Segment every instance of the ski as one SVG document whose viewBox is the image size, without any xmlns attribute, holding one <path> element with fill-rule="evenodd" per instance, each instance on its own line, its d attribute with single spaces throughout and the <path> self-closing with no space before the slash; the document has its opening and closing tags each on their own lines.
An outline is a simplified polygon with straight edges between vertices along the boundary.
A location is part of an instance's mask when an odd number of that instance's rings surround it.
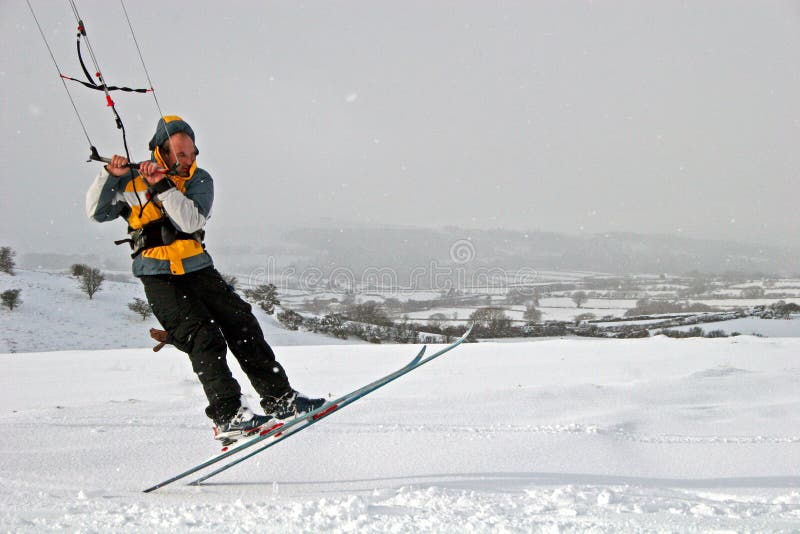
<svg viewBox="0 0 800 534">
<path fill-rule="evenodd" d="M 315 422 L 338 410 L 342 405 L 346 405 L 374 391 L 423 364 L 428 362 L 461 344 L 471 332 L 471 327 L 463 336 L 450 345 L 423 360 L 426 347 L 423 347 L 411 362 L 397 370 L 382 377 L 369 384 L 344 395 L 332 401 L 327 402 L 320 408 L 291 420 L 283 424 L 262 431 L 260 435 L 247 440 L 166 480 L 144 490 L 147 493 L 151 492 L 197 472 L 270 438 L 279 437 L 278 442 L 304 428 L 313 421 Z M 220 472 L 234 466 L 237 462 L 225 466 Z"/>
<path fill-rule="evenodd" d="M 394 380 L 435 359 L 458 346 L 467 338 L 471 331 L 471 326 L 464 335 L 453 343 L 426 358 L 421 359 L 422 351 L 412 363 L 380 380 L 380 384 L 374 387 L 361 388 L 360 393 L 356 391 L 342 397 L 330 405 L 328 409 L 323 406 L 317 414 L 308 419 L 306 423 L 292 431 L 276 433 L 267 443 L 243 456 L 241 456 L 211 472 L 189 483 L 188 485 L 200 485 L 205 481 L 256 455 L 311 426 L 332 414 Z"/>
<path fill-rule="evenodd" d="M 357 389 L 323 405 L 317 409 L 283 423 L 262 431 L 259 435 L 243 441 L 239 444 L 226 449 L 221 453 L 178 474 L 142 491 L 148 493 L 179 480 L 255 445 L 264 440 L 282 433 L 321 414 L 330 410 L 335 410 L 336 405 L 355 395 L 362 395 L 366 392 L 373 391 L 392 380 L 400 373 L 412 368 L 420 361 L 425 352 L 426 348 L 424 345 L 417 355 L 407 364 L 398 370 L 383 377 L 367 385 Z"/>
</svg>

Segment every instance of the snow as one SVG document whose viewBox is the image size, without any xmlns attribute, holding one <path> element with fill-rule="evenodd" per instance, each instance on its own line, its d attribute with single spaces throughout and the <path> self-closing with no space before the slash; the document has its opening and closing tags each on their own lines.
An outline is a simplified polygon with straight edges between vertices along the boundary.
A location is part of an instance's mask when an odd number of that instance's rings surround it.
<svg viewBox="0 0 800 534">
<path fill-rule="evenodd" d="M 570 298 L 562 297 L 540 298 L 540 304 L 537 308 L 542 314 L 541 321 L 572 321 L 579 315 L 591 313 L 599 318 L 607 316 L 622 317 L 631 308 L 635 307 L 635 300 L 605 299 L 589 299 L 587 304 L 583 304 L 581 308 L 576 307 L 575 303 Z M 443 313 L 448 319 L 465 320 L 480 306 L 466 306 L 462 307 L 442 307 L 408 313 L 409 318 L 416 322 L 427 323 L 430 316 L 436 313 Z M 506 310 L 506 315 L 513 320 L 524 321 L 525 305 L 508 305 L 502 303 L 497 305 Z"/>
<path fill-rule="evenodd" d="M 699 303 L 722 309 L 747 308 L 758 306 L 768 306 L 773 304 L 780 300 L 790 303 L 800 304 L 800 298 L 790 297 L 786 298 L 772 298 L 750 299 L 715 299 L 711 298 L 695 299 L 686 299 L 686 303 Z"/>
<path fill-rule="evenodd" d="M 216 449 L 203 410 L 204 398 L 186 356 L 169 347 L 156 354 L 147 349 L 81 350 L 0 355 L 0 429 L 7 437 L 0 451 L 0 531 L 143 532 L 161 531 L 192 532 L 337 532 L 720 531 L 791 531 L 800 529 L 800 405 L 800 339 L 749 337 L 674 340 L 662 336 L 639 340 L 557 339 L 515 343 L 466 344 L 302 433 L 196 488 L 177 483 L 146 495 L 141 490 L 213 454 Z M 409 345 L 283 346 L 275 350 L 296 387 L 311 394 L 339 395 L 407 362 L 418 348 Z M 258 406 L 251 388 L 243 382 L 247 402 Z"/>
</svg>

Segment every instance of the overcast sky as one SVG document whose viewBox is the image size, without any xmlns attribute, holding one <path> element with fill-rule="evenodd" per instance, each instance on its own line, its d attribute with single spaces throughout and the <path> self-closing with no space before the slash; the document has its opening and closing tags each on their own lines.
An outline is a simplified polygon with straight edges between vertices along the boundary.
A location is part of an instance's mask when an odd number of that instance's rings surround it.
<svg viewBox="0 0 800 534">
<path fill-rule="evenodd" d="M 202 0 L 159 2 L 129 0 L 126 4 L 164 112 L 183 116 L 196 130 L 200 164 L 214 176 L 217 194 L 212 220 L 215 227 L 249 225 L 269 234 L 275 227 L 332 219 L 358 223 L 547 230 L 576 234 L 615 231 L 651 232 L 799 245 L 798 177 L 800 161 L 800 1 L 645 1 L 565 2 L 415 1 L 223 2 Z M 121 236 L 125 224 L 92 225 L 84 218 L 84 193 L 100 165 L 86 162 L 88 144 L 24 0 L 0 0 L 4 45 L 0 50 L 2 97 L 0 242 L 25 251 L 81 249 L 86 244 Z M 105 79 L 111 84 L 147 86 L 120 3 L 77 0 Z M 67 2 L 31 0 L 60 66 L 66 74 L 81 74 L 75 50 L 75 20 Z M 104 155 L 122 151 L 121 137 L 101 94 L 67 82 L 92 140 Z M 159 113 L 150 95 L 115 94 L 135 160 L 143 160 Z"/>
</svg>

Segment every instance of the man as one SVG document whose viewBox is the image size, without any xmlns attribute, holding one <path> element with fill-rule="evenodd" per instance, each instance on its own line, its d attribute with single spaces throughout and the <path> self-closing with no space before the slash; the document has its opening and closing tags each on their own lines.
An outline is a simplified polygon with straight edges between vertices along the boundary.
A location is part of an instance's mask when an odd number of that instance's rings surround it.
<svg viewBox="0 0 800 534">
<path fill-rule="evenodd" d="M 248 303 L 241 299 L 220 275 L 202 243 L 203 231 L 213 203 L 213 181 L 210 175 L 196 164 L 197 151 L 193 129 L 178 116 L 164 116 L 159 121 L 148 148 L 152 151 L 152 160 L 140 163 L 138 172 L 129 168 L 126 157 L 115 155 L 99 174 L 87 193 L 86 206 L 88 216 L 94 221 L 105 222 L 121 216 L 127 221 L 130 238 L 116 243 L 129 242 L 133 251 L 133 274 L 142 281 L 148 301 L 156 317 L 167 332 L 167 341 L 188 354 L 208 400 L 207 415 L 215 422 L 215 438 L 229 444 L 242 436 L 255 433 L 265 425 L 315 409 L 324 404 L 324 399 L 309 399 L 292 388 L 285 373 L 265 339 Z M 227 347 L 231 350 L 259 395 L 266 415 L 255 414 L 241 403 L 241 390 L 226 362 Z"/>
</svg>

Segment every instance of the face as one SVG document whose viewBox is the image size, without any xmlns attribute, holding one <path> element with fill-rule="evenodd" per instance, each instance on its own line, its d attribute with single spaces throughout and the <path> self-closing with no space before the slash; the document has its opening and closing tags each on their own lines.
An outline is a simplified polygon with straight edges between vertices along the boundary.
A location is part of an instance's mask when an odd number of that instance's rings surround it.
<svg viewBox="0 0 800 534">
<path fill-rule="evenodd" d="M 192 165 L 195 160 L 195 146 L 191 138 L 187 135 L 183 133 L 178 133 L 171 136 L 166 150 L 161 151 L 162 156 L 170 169 L 174 167 L 177 161 L 177 173 L 181 176 L 188 176 Z"/>
</svg>

